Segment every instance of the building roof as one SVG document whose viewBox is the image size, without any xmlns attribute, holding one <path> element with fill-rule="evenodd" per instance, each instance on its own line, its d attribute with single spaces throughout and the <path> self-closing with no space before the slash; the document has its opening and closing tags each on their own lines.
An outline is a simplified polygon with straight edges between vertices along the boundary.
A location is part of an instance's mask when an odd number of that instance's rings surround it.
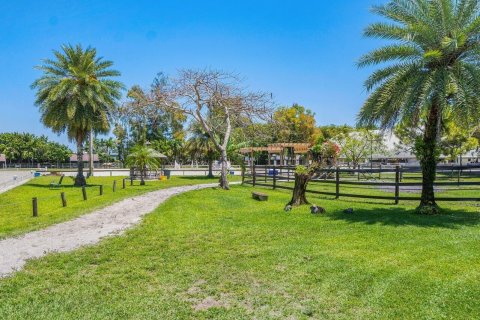
<svg viewBox="0 0 480 320">
<path fill-rule="evenodd" d="M 280 153 L 287 148 L 293 148 L 295 154 L 301 154 L 308 153 L 309 149 L 311 148 L 311 144 L 307 143 L 273 143 L 275 144 L 270 144 L 266 147 L 252 147 L 244 148 L 240 149 L 240 153 L 244 154 L 248 154 L 253 152 L 257 152 Z"/>
<path fill-rule="evenodd" d="M 90 155 L 88 153 L 84 153 L 83 156 L 83 161 L 85 162 L 89 162 L 90 160 Z M 70 157 L 70 162 L 78 162 L 77 154 L 72 154 Z M 94 154 L 93 156 L 93 160 L 94 162 L 98 162 L 99 160 L 98 154 Z"/>
<path fill-rule="evenodd" d="M 4 154 L 0 154 L 0 162 L 6 162 L 6 156 Z"/>
</svg>

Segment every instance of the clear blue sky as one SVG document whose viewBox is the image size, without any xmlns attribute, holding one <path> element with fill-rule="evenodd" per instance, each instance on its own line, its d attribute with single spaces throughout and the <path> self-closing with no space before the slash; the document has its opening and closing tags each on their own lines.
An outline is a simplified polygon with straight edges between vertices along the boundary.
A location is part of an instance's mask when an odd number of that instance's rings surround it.
<svg viewBox="0 0 480 320">
<path fill-rule="evenodd" d="M 379 44 L 362 36 L 362 31 L 367 24 L 378 19 L 368 11 L 371 6 L 385 1 L 379 0 L 307 0 L 244 0 L 240 1 L 186 0 L 150 0 L 79 0 L 75 1 L 47 0 L 0 1 L 0 42 L 2 46 L 0 53 L 0 131 L 24 131 L 40 134 L 45 133 L 57 141 L 66 142 L 66 137 L 54 135 L 39 122 L 39 113 L 33 103 L 35 95 L 29 86 L 39 74 L 34 68 L 42 59 L 52 57 L 51 51 L 65 43 L 89 45 L 97 48 L 99 54 L 115 62 L 115 68 L 123 73 L 121 79 L 128 87 L 134 84 L 147 86 L 159 70 L 172 75 L 178 68 L 201 68 L 208 67 L 237 72 L 243 75 L 250 88 L 274 93 L 278 105 L 288 105 L 297 102 L 313 110 L 319 124 L 354 124 L 356 115 L 366 96 L 362 84 L 369 70 L 358 70 L 354 64 L 362 54 Z"/>
</svg>

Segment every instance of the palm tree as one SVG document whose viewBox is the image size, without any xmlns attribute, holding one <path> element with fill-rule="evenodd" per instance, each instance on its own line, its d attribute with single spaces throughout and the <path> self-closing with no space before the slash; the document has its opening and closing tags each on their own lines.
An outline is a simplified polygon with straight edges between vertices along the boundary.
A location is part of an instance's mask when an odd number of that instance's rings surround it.
<svg viewBox="0 0 480 320">
<path fill-rule="evenodd" d="M 77 147 L 78 172 L 75 181 L 75 186 L 82 186 L 86 184 L 83 172 L 84 165 L 83 158 L 83 145 L 88 135 L 91 131 L 102 133 L 108 132 L 110 127 L 109 119 L 112 111 L 120 97 L 123 86 L 120 82 L 111 79 L 121 75 L 118 71 L 110 69 L 113 63 L 97 56 L 96 50 L 90 47 L 83 49 L 81 45 L 63 45 L 62 52 L 54 50 L 55 59 L 43 60 L 43 64 L 37 67 L 44 74 L 32 84 L 32 88 L 37 89 L 36 96 L 36 103 L 40 109 L 42 123 L 57 133 L 67 133 L 70 140 L 76 141 Z"/>
<path fill-rule="evenodd" d="M 127 165 L 140 170 L 141 180 L 141 185 L 145 185 L 145 177 L 147 169 L 154 170 L 158 169 L 160 166 L 160 158 L 164 158 L 165 156 L 155 150 L 144 145 L 137 145 L 132 148 L 130 153 L 127 157 Z"/>
<path fill-rule="evenodd" d="M 209 135 L 203 129 L 200 124 L 195 122 L 191 125 L 190 129 L 191 135 L 187 142 L 186 148 L 191 155 L 192 159 L 204 156 L 208 163 L 208 177 L 213 179 L 213 162 L 215 158 L 216 152 L 215 147 Z"/>
<path fill-rule="evenodd" d="M 480 99 L 480 0 L 390 0 L 387 4 L 374 7 L 373 12 L 385 18 L 386 22 L 374 23 L 365 30 L 365 36 L 392 42 L 363 56 L 358 63 L 359 67 L 382 65 L 364 83 L 370 95 L 359 113 L 359 126 L 379 126 L 387 130 L 403 120 L 411 120 L 414 124 L 420 121 L 425 122 L 423 137 L 417 142 L 416 152 L 421 164 L 423 179 L 423 185 L 419 212 L 428 213 L 437 213 L 434 190 L 434 184 L 439 153 L 438 142 L 442 128 L 442 119 L 446 113 L 456 114 L 456 120 L 464 126 L 469 126 L 468 119 L 478 119 Z"/>
</svg>

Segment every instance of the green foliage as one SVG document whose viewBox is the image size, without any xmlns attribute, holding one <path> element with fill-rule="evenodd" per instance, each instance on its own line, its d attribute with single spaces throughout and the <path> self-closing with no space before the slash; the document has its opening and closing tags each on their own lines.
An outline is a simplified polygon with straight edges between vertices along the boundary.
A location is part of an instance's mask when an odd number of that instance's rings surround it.
<svg viewBox="0 0 480 320">
<path fill-rule="evenodd" d="M 4 153 L 9 161 L 23 163 L 28 162 L 28 163 L 65 162 L 69 159 L 71 152 L 68 147 L 58 143 L 50 141 L 46 136 L 37 136 L 27 133 L 18 133 L 0 133 L 0 153 Z"/>
<path fill-rule="evenodd" d="M 359 115 L 359 124 L 364 125 L 378 125 L 385 128 L 390 128 L 406 117 L 414 122 L 430 108 L 432 96 L 439 97 L 438 101 L 441 112 L 451 110 L 461 124 L 467 126 L 469 121 L 476 121 L 480 112 L 480 68 L 477 62 L 479 58 L 480 44 L 477 40 L 480 35 L 480 25 L 478 16 L 480 12 L 480 2 L 476 0 L 455 1 L 451 0 L 434 1 L 424 0 L 390 0 L 387 4 L 374 7 L 373 11 L 389 21 L 371 24 L 365 31 L 365 36 L 392 41 L 393 42 L 369 53 L 361 58 L 358 64 L 360 66 L 382 65 L 380 69 L 374 71 L 364 84 L 371 93 Z"/>
<path fill-rule="evenodd" d="M 130 153 L 127 157 L 127 165 L 143 170 L 147 168 L 153 170 L 157 170 L 160 166 L 160 159 L 163 155 L 151 148 L 144 145 L 136 145 L 131 149 Z"/>
<path fill-rule="evenodd" d="M 306 166 L 300 165 L 298 166 L 297 166 L 295 170 L 295 174 L 301 175 L 305 175 L 309 174 L 309 170 Z"/>
<path fill-rule="evenodd" d="M 90 131 L 101 132 L 108 132 L 110 125 L 109 118 L 121 96 L 121 90 L 123 86 L 120 82 L 110 79 L 121 75 L 118 71 L 110 69 L 113 62 L 98 57 L 95 49 L 90 47 L 83 49 L 81 45 L 63 45 L 62 52 L 54 50 L 55 60 L 49 59 L 43 60 L 43 64 L 36 68 L 44 74 L 32 84 L 32 88 L 36 89 L 36 103 L 39 107 L 41 114 L 41 119 L 43 123 L 57 133 L 67 132 L 69 138 L 81 142 Z"/>
<path fill-rule="evenodd" d="M 340 136 L 338 141 L 341 149 L 341 153 L 347 162 L 351 162 L 355 169 L 363 161 L 364 161 L 374 154 L 387 154 L 387 148 L 384 142 L 383 137 L 380 133 L 372 130 L 362 129 L 358 129 L 358 130 L 350 132 L 344 135 Z"/>
<path fill-rule="evenodd" d="M 292 107 L 281 107 L 273 114 L 273 123 L 276 129 L 275 138 L 276 142 L 307 143 L 315 143 L 319 136 L 319 132 L 316 127 L 315 114 L 310 110 L 295 103 Z"/>
</svg>

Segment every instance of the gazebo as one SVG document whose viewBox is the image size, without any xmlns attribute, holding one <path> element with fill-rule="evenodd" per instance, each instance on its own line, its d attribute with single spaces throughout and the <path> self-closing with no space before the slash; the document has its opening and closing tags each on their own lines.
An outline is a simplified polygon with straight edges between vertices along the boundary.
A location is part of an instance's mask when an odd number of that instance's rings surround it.
<svg viewBox="0 0 480 320">
<path fill-rule="evenodd" d="M 239 152 L 245 156 L 245 160 L 250 167 L 255 161 L 255 153 L 268 153 L 267 165 L 298 165 L 307 164 L 309 157 L 309 152 L 312 144 L 307 143 L 274 143 L 264 147 L 254 147 L 242 148 Z"/>
</svg>

